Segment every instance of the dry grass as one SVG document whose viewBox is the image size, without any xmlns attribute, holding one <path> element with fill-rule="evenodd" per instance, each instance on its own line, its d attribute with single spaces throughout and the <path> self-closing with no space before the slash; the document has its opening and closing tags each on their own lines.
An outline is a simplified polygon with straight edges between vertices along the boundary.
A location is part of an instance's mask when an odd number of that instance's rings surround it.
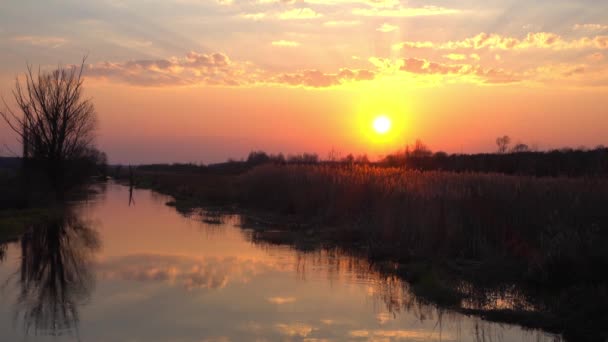
<svg viewBox="0 0 608 342">
<path fill-rule="evenodd" d="M 137 184 L 174 196 L 178 207 L 235 204 L 264 219 L 266 229 L 257 230 L 252 239 L 269 243 L 288 244 L 304 250 L 317 246 L 338 247 L 356 254 L 366 253 L 374 262 L 382 260 L 401 263 L 398 273 L 410 281 L 418 294 L 435 302 L 450 303 L 466 298 L 480 298 L 505 288 L 516 288 L 538 311 L 495 311 L 479 313 L 490 319 L 519 322 L 531 327 L 541 327 L 566 334 L 572 340 L 602 340 L 606 338 L 608 289 L 605 271 L 608 267 L 608 180 L 601 178 L 541 178 L 495 174 L 408 171 L 404 169 L 359 165 L 281 165 L 265 164 L 240 174 L 214 174 L 195 172 L 136 172 Z M 467 293 L 454 293 L 463 281 L 471 286 Z M 278 220 L 283 231 L 267 230 L 273 220 Z"/>
<path fill-rule="evenodd" d="M 379 248 L 392 250 L 393 257 L 423 256 L 428 257 L 453 257 L 484 260 L 493 259 L 506 259 L 523 263 L 532 272 L 542 271 L 547 277 L 556 275 L 554 268 L 561 268 L 559 274 L 578 278 L 592 276 L 586 269 L 607 262 L 607 245 L 608 211 L 604 208 L 608 200 L 608 181 L 601 179 L 540 178 L 487 174 L 461 174 L 435 171 L 429 172 L 406 171 L 395 168 L 381 168 L 370 166 L 289 166 L 263 165 L 241 176 L 238 183 L 238 201 L 246 206 L 275 211 L 324 224 L 337 226 Z"/>
</svg>

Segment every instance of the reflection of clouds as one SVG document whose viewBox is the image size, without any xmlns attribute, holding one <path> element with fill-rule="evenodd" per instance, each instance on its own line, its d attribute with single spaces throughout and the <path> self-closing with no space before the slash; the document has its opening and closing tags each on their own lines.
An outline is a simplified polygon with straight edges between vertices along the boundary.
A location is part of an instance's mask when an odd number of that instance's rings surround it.
<svg viewBox="0 0 608 342">
<path fill-rule="evenodd" d="M 382 312 L 384 313 L 380 313 L 376 314 L 376 318 L 377 322 L 381 325 L 383 325 L 395 318 L 394 316 L 387 312 Z"/>
<path fill-rule="evenodd" d="M 276 324 L 275 327 L 281 334 L 293 337 L 297 336 L 302 337 L 306 337 L 314 331 L 318 329 L 308 324 L 300 323 L 294 323 L 286 324 L 282 323 L 280 324 Z"/>
<path fill-rule="evenodd" d="M 264 330 L 263 326 L 259 323 L 251 321 L 246 323 L 241 326 L 240 325 L 240 330 L 246 331 L 247 332 L 251 334 L 259 334 Z"/>
<path fill-rule="evenodd" d="M 294 297 L 273 297 L 266 299 L 271 303 L 279 305 L 288 303 L 292 303 L 296 301 L 296 298 Z"/>
<path fill-rule="evenodd" d="M 166 282 L 183 286 L 188 290 L 201 288 L 210 289 L 224 288 L 230 282 L 246 283 L 255 276 L 273 270 L 279 269 L 278 265 L 256 260 L 231 257 L 223 258 L 213 257 L 199 258 L 146 254 L 113 258 L 99 264 L 99 275 L 105 279 L 118 279 L 138 281 L 151 281 Z"/>
<path fill-rule="evenodd" d="M 437 333 L 426 331 L 402 330 L 382 330 L 353 330 L 349 332 L 349 337 L 357 339 L 364 339 L 368 341 L 397 341 L 401 340 L 412 341 L 426 341 L 432 339 Z M 441 335 L 441 339 L 447 341 L 454 340 L 454 337 L 444 334 Z"/>
<path fill-rule="evenodd" d="M 207 338 L 202 340 L 202 342 L 229 342 L 231 341 L 230 338 L 229 338 L 225 336 L 221 336 L 217 337 L 213 337 Z"/>
</svg>

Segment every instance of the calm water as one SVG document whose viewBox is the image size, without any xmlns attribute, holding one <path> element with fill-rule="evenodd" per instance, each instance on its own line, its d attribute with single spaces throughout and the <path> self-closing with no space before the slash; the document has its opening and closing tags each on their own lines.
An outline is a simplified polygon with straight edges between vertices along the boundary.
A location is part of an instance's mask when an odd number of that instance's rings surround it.
<svg viewBox="0 0 608 342">
<path fill-rule="evenodd" d="M 197 214 L 187 219 L 163 204 L 169 199 L 149 191 L 135 190 L 133 204 L 129 207 L 129 190 L 123 186 L 108 184 L 106 191 L 87 202 L 78 204 L 73 212 L 39 227 L 16 243 L 8 245 L 0 270 L 0 341 L 7 341 L 255 341 L 555 341 L 556 337 L 541 332 L 524 330 L 519 327 L 489 323 L 477 318 L 441 311 L 420 303 L 407 291 L 407 283 L 373 272 L 365 261 L 330 251 L 302 253 L 289 248 L 253 243 L 250 231 L 240 228 L 238 216 L 226 218 L 222 224 L 207 224 Z"/>
</svg>

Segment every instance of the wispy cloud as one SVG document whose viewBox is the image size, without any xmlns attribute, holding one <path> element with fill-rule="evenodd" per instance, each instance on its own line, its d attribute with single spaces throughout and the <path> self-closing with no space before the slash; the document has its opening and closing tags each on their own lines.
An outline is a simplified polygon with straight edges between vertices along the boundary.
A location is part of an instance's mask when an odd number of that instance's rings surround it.
<svg viewBox="0 0 608 342">
<path fill-rule="evenodd" d="M 428 48 L 442 50 L 470 49 L 477 50 L 485 49 L 494 50 L 514 50 L 537 49 L 545 49 L 560 50 L 590 48 L 601 49 L 608 49 L 608 36 L 583 37 L 578 39 L 567 40 L 555 33 L 543 32 L 529 33 L 525 38 L 520 38 L 495 34 L 481 33 L 473 37 L 457 41 L 438 42 L 422 41 L 409 41 L 403 42 L 393 45 L 393 49 L 412 48 Z"/>
<path fill-rule="evenodd" d="M 329 5 L 357 4 L 362 4 L 373 7 L 394 7 L 400 4 L 400 0 L 305 0 L 305 2 L 310 4 Z"/>
<path fill-rule="evenodd" d="M 463 12 L 460 10 L 435 6 L 413 7 L 407 7 L 399 6 L 392 8 L 357 8 L 352 10 L 352 14 L 362 16 L 387 17 L 420 17 L 427 16 L 448 15 L 459 14 Z"/>
<path fill-rule="evenodd" d="M 250 20 L 259 21 L 264 19 L 273 20 L 282 20 L 286 21 L 291 20 L 303 20 L 314 19 L 319 18 L 323 16 L 322 14 L 317 12 L 310 8 L 296 8 L 288 10 L 281 12 L 272 12 L 274 11 L 265 12 L 243 13 L 239 15 L 241 18 Z"/>
<path fill-rule="evenodd" d="M 258 13 L 245 13 L 240 15 L 242 18 L 251 20 L 258 21 L 267 17 L 266 13 L 260 12 Z"/>
<path fill-rule="evenodd" d="M 608 25 L 598 24 L 577 24 L 573 26 L 574 31 L 575 30 L 579 30 L 598 31 L 603 31 L 608 30 Z"/>
<path fill-rule="evenodd" d="M 604 59 L 605 55 L 599 52 L 597 52 L 592 54 L 588 56 L 587 55 L 587 59 L 591 60 L 592 61 L 599 62 L 597 61 L 602 61 Z"/>
<path fill-rule="evenodd" d="M 398 29 L 398 26 L 389 24 L 387 23 L 385 23 L 376 29 L 377 31 L 385 33 L 392 32 Z"/>
<path fill-rule="evenodd" d="M 521 81 L 516 76 L 504 70 L 492 68 L 490 69 L 485 69 L 478 65 L 462 64 L 449 64 L 429 61 L 424 59 L 410 58 L 405 58 L 399 70 L 414 74 L 425 75 L 447 75 L 470 76 L 480 80 L 485 83 L 511 83 Z"/>
<path fill-rule="evenodd" d="M 468 57 L 466 55 L 462 54 L 451 53 L 443 56 L 443 57 L 454 61 L 459 61 L 464 60 Z"/>
<path fill-rule="evenodd" d="M 333 27 L 341 27 L 356 26 L 361 24 L 361 21 L 357 20 L 335 20 L 331 21 L 327 21 L 323 23 L 324 26 Z"/>
<path fill-rule="evenodd" d="M 300 43 L 293 41 L 283 40 L 279 40 L 277 41 L 273 41 L 272 40 L 271 45 L 275 46 L 284 47 L 296 47 L 300 45 Z"/>
<path fill-rule="evenodd" d="M 323 87 L 328 87 L 354 81 L 363 81 L 372 80 L 376 77 L 375 72 L 368 70 L 354 70 L 345 68 L 336 73 L 325 73 L 318 70 L 308 70 L 292 73 L 285 73 L 280 75 L 275 78 L 275 82 L 296 86 Z"/>
<path fill-rule="evenodd" d="M 322 14 L 318 13 L 313 10 L 309 8 L 298 8 L 283 12 L 278 14 L 278 18 L 282 20 L 293 20 L 312 19 L 322 17 Z"/>
<path fill-rule="evenodd" d="M 30 45 L 46 47 L 55 48 L 59 47 L 67 43 L 68 41 L 67 39 L 62 37 L 48 36 L 32 36 L 28 35 L 26 36 L 15 36 L 12 40 L 17 42 L 29 44 Z"/>
<path fill-rule="evenodd" d="M 86 72 L 87 77 L 103 79 L 141 86 L 200 85 L 239 86 L 250 86 L 258 84 L 280 84 L 294 86 L 316 87 L 318 88 L 335 86 L 350 82 L 373 80 L 376 75 L 373 70 L 343 68 L 333 73 L 327 73 L 315 69 L 290 72 L 278 72 L 265 70 L 249 62 L 233 61 L 226 55 L 221 53 L 202 54 L 190 51 L 185 57 L 179 58 L 175 57 L 156 60 L 138 60 L 123 62 L 104 62 L 87 65 Z"/>
</svg>

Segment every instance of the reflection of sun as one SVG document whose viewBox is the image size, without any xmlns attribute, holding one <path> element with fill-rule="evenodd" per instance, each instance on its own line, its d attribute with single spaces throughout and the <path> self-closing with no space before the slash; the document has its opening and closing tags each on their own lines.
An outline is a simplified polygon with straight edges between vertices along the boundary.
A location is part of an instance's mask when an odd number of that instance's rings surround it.
<svg viewBox="0 0 608 342">
<path fill-rule="evenodd" d="M 384 134 L 386 133 L 390 130 L 391 126 L 391 121 L 387 116 L 381 115 L 377 117 L 376 117 L 373 122 L 373 127 L 376 133 L 380 134 Z"/>
</svg>

